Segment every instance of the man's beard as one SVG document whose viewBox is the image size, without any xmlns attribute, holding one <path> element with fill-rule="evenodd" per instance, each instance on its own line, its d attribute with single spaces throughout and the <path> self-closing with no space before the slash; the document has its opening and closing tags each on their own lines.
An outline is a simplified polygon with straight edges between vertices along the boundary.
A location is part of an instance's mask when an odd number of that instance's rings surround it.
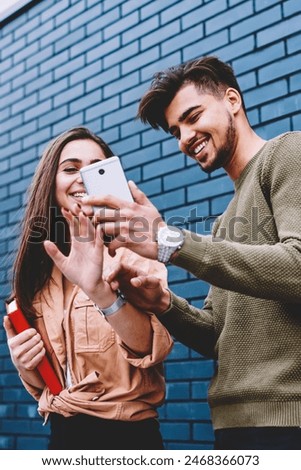
<svg viewBox="0 0 301 470">
<path fill-rule="evenodd" d="M 208 174 L 218 169 L 225 167 L 230 160 L 232 156 L 234 151 L 235 145 L 236 130 L 234 125 L 234 121 L 231 115 L 228 113 L 228 125 L 226 133 L 225 143 L 218 149 L 214 160 L 210 166 L 204 169 L 200 164 L 201 169 Z"/>
</svg>

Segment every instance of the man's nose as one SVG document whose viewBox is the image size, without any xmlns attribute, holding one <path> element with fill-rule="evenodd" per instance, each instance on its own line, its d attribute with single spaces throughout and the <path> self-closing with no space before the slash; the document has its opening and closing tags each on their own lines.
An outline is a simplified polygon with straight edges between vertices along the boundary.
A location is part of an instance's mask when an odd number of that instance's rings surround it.
<svg viewBox="0 0 301 470">
<path fill-rule="evenodd" d="M 191 145 L 195 138 L 196 134 L 195 130 L 190 126 L 184 126 L 181 130 L 181 134 L 179 143 L 179 147 L 182 152 L 185 153 L 187 152 L 187 147 Z M 186 152 L 183 150 L 184 148 L 186 151 Z"/>
</svg>

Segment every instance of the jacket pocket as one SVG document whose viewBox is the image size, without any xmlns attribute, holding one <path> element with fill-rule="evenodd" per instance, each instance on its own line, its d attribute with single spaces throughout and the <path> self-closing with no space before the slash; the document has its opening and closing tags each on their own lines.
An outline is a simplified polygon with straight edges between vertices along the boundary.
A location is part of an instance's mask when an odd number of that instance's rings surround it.
<svg viewBox="0 0 301 470">
<path fill-rule="evenodd" d="M 115 342 L 115 333 L 109 324 L 98 312 L 91 301 L 86 302 L 82 301 L 81 302 L 77 301 L 74 305 L 75 308 L 71 320 L 74 337 L 74 349 L 76 353 L 89 352 L 103 352 L 109 349 Z"/>
</svg>

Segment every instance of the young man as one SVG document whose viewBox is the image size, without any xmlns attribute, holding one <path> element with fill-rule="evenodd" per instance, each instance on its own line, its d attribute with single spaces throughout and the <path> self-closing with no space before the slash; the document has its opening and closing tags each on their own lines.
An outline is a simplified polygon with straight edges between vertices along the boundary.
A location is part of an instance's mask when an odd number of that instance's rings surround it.
<svg viewBox="0 0 301 470">
<path fill-rule="evenodd" d="M 161 287 L 156 279 L 127 267 L 120 267 L 108 279 L 119 285 L 132 302 L 156 313 L 159 319 L 177 339 L 200 353 L 217 360 L 218 365 L 211 383 L 208 396 L 216 440 L 215 449 L 301 449 L 301 355 L 299 350 L 301 342 L 301 219 L 300 212 L 301 190 L 301 132 L 288 132 L 267 142 L 258 136 L 249 125 L 241 92 L 231 67 L 214 57 L 205 57 L 166 70 L 156 74 L 150 88 L 141 100 L 138 114 L 142 121 L 172 134 L 178 140 L 180 150 L 194 160 L 206 174 L 223 167 L 234 183 L 235 193 L 225 212 L 217 219 L 211 236 L 203 236 L 167 226 L 156 209 L 141 191 L 130 185 L 136 202 L 130 205 L 111 196 L 101 199 L 89 198 L 89 203 L 109 206 L 120 211 L 108 210 L 102 218 L 106 233 L 117 235 L 109 247 L 111 255 L 122 245 L 146 257 L 172 263 L 192 273 L 197 277 L 212 284 L 203 309 L 197 309 L 170 291 Z M 138 221 L 145 220 L 143 237 L 135 235 Z"/>
</svg>

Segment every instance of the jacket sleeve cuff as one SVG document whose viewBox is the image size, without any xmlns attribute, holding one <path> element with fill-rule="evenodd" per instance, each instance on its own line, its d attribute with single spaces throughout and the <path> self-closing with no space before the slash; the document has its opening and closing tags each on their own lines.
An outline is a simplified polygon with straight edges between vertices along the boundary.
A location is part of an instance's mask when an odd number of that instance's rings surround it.
<svg viewBox="0 0 301 470">
<path fill-rule="evenodd" d="M 153 333 L 153 338 L 152 349 L 151 353 L 143 357 L 138 356 L 121 341 L 120 342 L 121 349 L 124 356 L 127 361 L 135 367 L 148 368 L 153 366 L 164 361 L 171 350 L 173 346 L 173 341 L 170 335 L 166 329 L 156 317 L 155 315 L 150 315 L 150 317 Z"/>
</svg>

